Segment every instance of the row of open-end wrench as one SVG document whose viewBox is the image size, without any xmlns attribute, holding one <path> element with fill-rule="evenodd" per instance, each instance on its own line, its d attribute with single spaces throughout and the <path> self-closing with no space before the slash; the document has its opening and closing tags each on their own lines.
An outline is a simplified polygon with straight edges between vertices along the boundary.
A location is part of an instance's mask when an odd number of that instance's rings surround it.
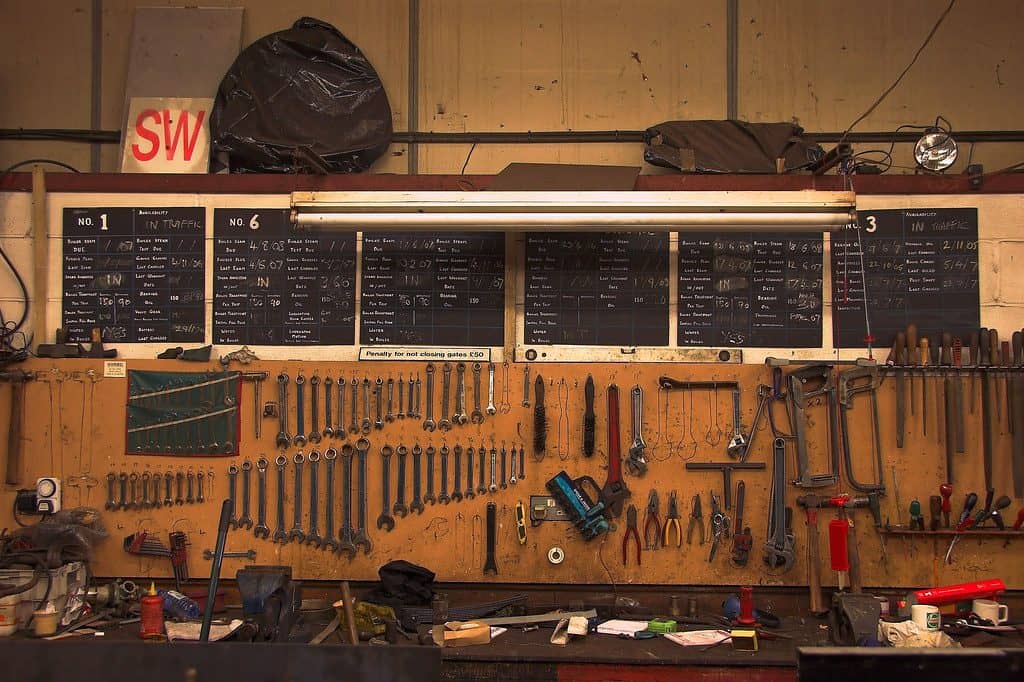
<svg viewBox="0 0 1024 682">
<path fill-rule="evenodd" d="M 202 471 L 195 472 L 191 469 L 186 472 L 180 470 L 175 474 L 168 472 L 163 474 L 146 472 L 141 474 L 121 472 L 117 474 L 110 472 L 106 475 L 107 487 L 107 499 L 105 505 L 106 511 L 151 509 L 163 506 L 203 503 L 207 500 L 204 492 L 205 476 Z"/>
<path fill-rule="evenodd" d="M 418 375 L 414 378 L 411 371 L 407 381 L 402 374 L 398 379 L 377 377 L 374 382 L 365 377 L 361 380 L 354 376 L 348 383 L 343 376 L 335 380 L 328 376 L 322 379 L 316 373 L 309 379 L 310 393 L 311 429 L 307 435 L 305 427 L 305 395 L 306 377 L 300 373 L 294 379 L 296 398 L 296 434 L 290 436 L 288 421 L 288 391 L 291 380 L 287 372 L 277 375 L 279 431 L 276 438 L 277 445 L 282 448 L 320 443 L 323 438 L 345 438 L 348 433 L 367 435 L 373 428 L 382 429 L 385 422 L 420 416 L 421 380 Z M 320 404 L 321 392 L 324 400 L 324 429 L 320 430 Z M 346 394 L 350 399 L 350 410 L 346 416 Z M 335 396 L 337 400 L 336 413 L 333 404 Z M 360 395 L 362 399 L 362 408 L 360 412 Z"/>
<path fill-rule="evenodd" d="M 489 450 L 482 444 L 478 449 L 471 446 L 464 449 L 462 445 L 422 448 L 418 443 L 411 448 L 401 444 L 396 448 L 386 444 L 380 450 L 382 465 L 382 511 L 377 520 L 377 528 L 389 531 L 395 527 L 395 517 L 403 518 L 411 512 L 424 513 L 424 503 L 432 504 L 457 502 L 505 489 L 525 478 L 525 452 L 523 447 L 507 449 L 504 444 L 499 448 L 492 446 Z M 398 461 L 396 500 L 392 506 L 390 500 L 391 486 L 390 461 L 394 455 Z M 406 505 L 406 479 L 407 463 L 410 453 L 412 457 L 413 480 L 411 502 Z M 435 496 L 434 463 L 438 455 L 440 459 L 440 493 Z M 422 494 L 422 457 L 426 455 L 426 493 Z M 453 458 L 453 474 L 449 476 L 449 458 Z M 490 462 L 489 484 L 486 477 L 488 458 Z M 474 481 L 474 462 L 476 462 L 478 475 Z M 449 480 L 453 486 L 449 494 Z"/>
<path fill-rule="evenodd" d="M 454 412 L 449 412 L 453 390 L 452 383 L 452 364 L 446 361 L 442 366 L 442 381 L 440 411 L 440 420 L 434 421 L 434 385 L 436 369 L 432 362 L 426 366 L 426 413 L 423 425 L 424 430 L 432 432 L 436 429 L 443 431 L 450 430 L 454 425 L 479 424 L 483 422 L 485 413 L 493 416 L 497 411 L 494 401 L 494 387 L 495 367 L 494 363 L 488 363 L 488 402 L 486 407 L 482 407 L 482 379 L 483 367 L 481 363 L 473 363 L 470 369 L 472 373 L 473 401 L 473 409 L 468 412 L 466 379 L 467 363 L 460 362 L 455 365 Z"/>
<path fill-rule="evenodd" d="M 267 474 L 270 464 L 264 456 L 257 459 L 257 520 L 253 522 L 250 503 L 252 461 L 244 460 L 240 467 L 233 464 L 228 468 L 229 496 L 232 501 L 232 514 L 229 524 L 232 529 L 251 529 L 256 537 L 283 544 L 293 541 L 354 558 L 359 547 L 367 554 L 372 550 L 372 543 L 366 533 L 366 480 L 367 458 L 370 442 L 361 437 L 354 446 L 346 443 L 338 450 L 332 447 L 326 449 L 322 456 L 318 450 L 311 450 L 307 457 L 300 450 L 293 456 L 294 484 L 292 499 L 293 524 L 290 529 L 286 526 L 285 497 L 287 457 L 280 454 L 275 461 L 277 472 L 276 483 L 277 503 L 276 527 L 272 534 L 267 519 L 267 503 L 268 491 Z M 335 530 L 334 510 L 336 502 L 334 490 L 335 468 L 340 455 L 342 471 L 342 526 L 336 537 Z M 353 459 L 358 459 L 358 479 L 357 488 L 358 512 L 354 523 L 351 512 Z M 303 527 L 303 471 L 308 468 L 309 489 L 307 525 Z M 322 458 L 325 463 L 324 502 L 319 498 L 319 464 Z M 238 472 L 242 476 L 240 512 L 237 504 Z M 319 512 L 322 504 L 324 509 L 324 526 L 322 536 L 319 525 Z"/>
</svg>

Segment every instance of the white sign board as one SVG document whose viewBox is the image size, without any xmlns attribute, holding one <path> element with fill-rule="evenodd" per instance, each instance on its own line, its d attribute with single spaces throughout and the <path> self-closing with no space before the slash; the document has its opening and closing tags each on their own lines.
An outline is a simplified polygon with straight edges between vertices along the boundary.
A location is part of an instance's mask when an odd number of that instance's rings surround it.
<svg viewBox="0 0 1024 682">
<path fill-rule="evenodd" d="M 151 173 L 207 173 L 209 169 L 210 141 L 209 121 L 213 98 L 161 98 L 141 97 L 131 99 L 123 140 L 122 172 Z"/>
</svg>

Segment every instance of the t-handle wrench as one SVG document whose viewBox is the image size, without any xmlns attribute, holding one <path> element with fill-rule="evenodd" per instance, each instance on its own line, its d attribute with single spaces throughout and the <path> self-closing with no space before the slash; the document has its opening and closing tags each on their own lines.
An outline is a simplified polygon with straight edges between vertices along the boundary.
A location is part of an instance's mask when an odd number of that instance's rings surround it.
<svg viewBox="0 0 1024 682">
<path fill-rule="evenodd" d="M 346 555 L 350 562 L 357 554 L 357 548 L 354 542 L 354 535 L 351 523 L 352 462 L 354 449 L 351 444 L 346 443 L 341 447 L 342 469 L 342 491 L 343 503 L 342 508 L 343 514 L 338 551 L 339 555 Z"/>
<path fill-rule="evenodd" d="M 287 397 L 287 386 L 289 382 L 289 376 L 283 372 L 277 376 L 278 392 L 279 433 L 277 434 L 276 441 L 277 446 L 281 448 L 287 448 L 291 443 L 291 439 L 287 427 L 288 404 Z"/>
<path fill-rule="evenodd" d="M 367 556 L 372 550 L 372 543 L 368 537 L 366 531 L 367 524 L 366 519 L 367 488 L 366 483 L 367 458 L 370 444 L 366 438 L 360 438 L 355 445 L 356 453 L 359 460 L 357 495 L 358 509 L 357 524 L 353 531 L 353 542 L 357 548 L 362 547 Z"/>
</svg>

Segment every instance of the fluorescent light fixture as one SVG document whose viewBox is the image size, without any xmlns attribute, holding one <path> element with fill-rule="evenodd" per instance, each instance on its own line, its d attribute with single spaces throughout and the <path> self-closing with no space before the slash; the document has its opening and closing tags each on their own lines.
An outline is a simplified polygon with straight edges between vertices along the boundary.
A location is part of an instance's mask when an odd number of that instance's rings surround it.
<svg viewBox="0 0 1024 682">
<path fill-rule="evenodd" d="M 812 232 L 835 231 L 856 222 L 855 193 L 806 190 L 786 192 L 642 192 L 459 192 L 437 191 L 403 192 L 299 192 L 292 195 L 292 220 L 297 226 L 314 231 L 591 231 L 700 231 L 731 232 L 754 231 Z"/>
</svg>

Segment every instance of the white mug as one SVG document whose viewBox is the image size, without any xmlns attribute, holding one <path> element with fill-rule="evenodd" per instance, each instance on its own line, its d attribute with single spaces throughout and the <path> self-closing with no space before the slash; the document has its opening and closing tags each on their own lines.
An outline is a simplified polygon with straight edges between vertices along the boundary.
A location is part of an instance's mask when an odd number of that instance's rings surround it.
<svg viewBox="0 0 1024 682">
<path fill-rule="evenodd" d="M 972 603 L 972 611 L 978 616 L 995 624 L 1004 623 L 1008 621 L 1008 609 L 1007 605 L 998 603 L 997 601 L 985 599 L 975 599 Z"/>
<path fill-rule="evenodd" d="M 938 607 L 933 605 L 925 605 L 917 604 L 911 606 L 911 614 L 913 622 L 923 631 L 939 631 L 941 620 Z"/>
</svg>

